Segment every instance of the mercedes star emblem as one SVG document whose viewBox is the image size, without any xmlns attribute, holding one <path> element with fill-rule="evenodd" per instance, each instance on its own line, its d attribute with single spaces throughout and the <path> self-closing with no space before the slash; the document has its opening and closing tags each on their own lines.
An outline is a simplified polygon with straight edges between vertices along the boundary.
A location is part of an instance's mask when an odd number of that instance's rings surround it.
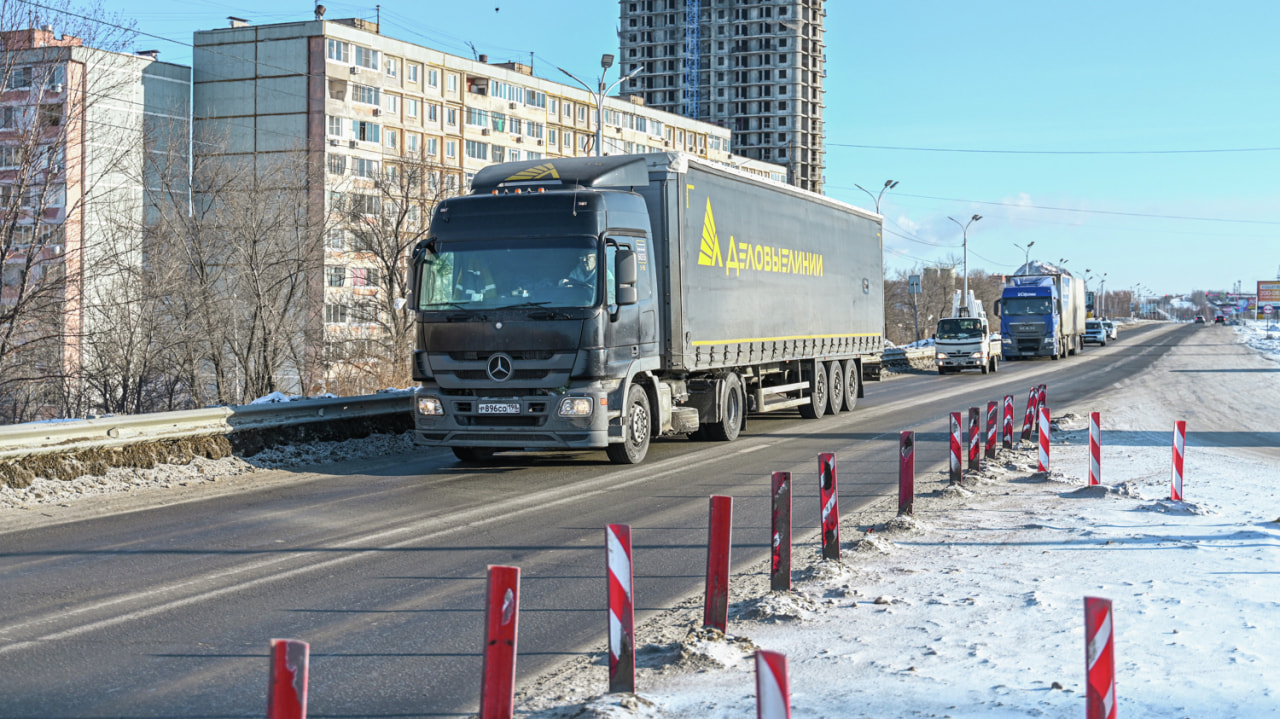
<svg viewBox="0 0 1280 719">
<path fill-rule="evenodd" d="M 502 353 L 496 353 L 489 358 L 487 365 L 487 374 L 494 382 L 503 382 L 509 379 L 513 373 L 513 360 L 509 355 Z"/>
</svg>

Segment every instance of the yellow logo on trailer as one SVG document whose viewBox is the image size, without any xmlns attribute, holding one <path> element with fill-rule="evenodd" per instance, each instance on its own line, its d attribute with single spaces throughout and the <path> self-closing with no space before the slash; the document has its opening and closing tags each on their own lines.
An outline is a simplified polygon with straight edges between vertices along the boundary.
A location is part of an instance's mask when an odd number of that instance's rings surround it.
<svg viewBox="0 0 1280 719">
<path fill-rule="evenodd" d="M 545 163 L 544 164 L 525 169 L 509 177 L 505 181 L 507 182 L 552 179 L 559 179 L 559 175 L 552 163 Z"/>
<path fill-rule="evenodd" d="M 709 197 L 704 218 L 698 262 L 699 266 L 724 267 L 726 276 L 733 270 L 738 277 L 744 271 L 772 272 L 820 277 L 824 275 L 823 254 L 806 252 L 762 244 L 739 242 L 731 234 L 727 254 L 722 256 L 719 238 Z"/>
</svg>

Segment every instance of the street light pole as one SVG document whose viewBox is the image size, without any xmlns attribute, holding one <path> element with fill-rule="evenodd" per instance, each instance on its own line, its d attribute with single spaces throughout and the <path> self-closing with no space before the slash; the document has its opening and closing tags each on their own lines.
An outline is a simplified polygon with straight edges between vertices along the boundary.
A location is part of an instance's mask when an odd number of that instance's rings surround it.
<svg viewBox="0 0 1280 719">
<path fill-rule="evenodd" d="M 895 188 L 900 182 L 892 180 L 886 180 L 882 188 L 878 194 L 874 194 L 865 188 L 855 183 L 855 187 L 861 190 L 873 199 L 876 213 L 880 215 L 880 202 L 883 195 L 887 190 Z"/>
<path fill-rule="evenodd" d="M 606 86 L 605 77 L 608 69 L 613 65 L 614 55 L 606 53 L 602 55 L 601 60 L 602 72 L 597 84 L 597 89 L 593 91 L 587 83 L 566 70 L 557 66 L 558 70 L 575 81 L 587 90 L 596 106 L 596 112 L 595 156 L 603 156 L 603 105 L 605 96 L 619 85 L 639 74 L 644 66 L 637 66 L 635 70 L 625 76 L 621 77 L 611 85 Z"/>
<path fill-rule="evenodd" d="M 1031 248 L 1035 243 L 1033 240 L 1024 247 L 1015 243 L 1013 243 L 1016 248 L 1024 250 L 1024 263 L 1023 268 L 1025 269 L 1029 262 L 1029 252 Z"/>
<path fill-rule="evenodd" d="M 973 223 L 983 218 L 977 214 L 973 214 L 971 218 L 968 222 L 963 224 L 954 218 L 947 217 L 962 228 L 963 264 L 963 271 L 964 275 L 963 282 L 962 306 L 968 311 L 968 284 L 967 261 L 967 229 Z"/>
</svg>

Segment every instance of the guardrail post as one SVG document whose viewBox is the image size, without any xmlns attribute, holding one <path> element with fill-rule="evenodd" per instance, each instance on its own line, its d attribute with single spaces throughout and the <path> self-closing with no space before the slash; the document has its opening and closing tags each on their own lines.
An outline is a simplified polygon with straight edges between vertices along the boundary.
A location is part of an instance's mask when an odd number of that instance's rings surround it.
<svg viewBox="0 0 1280 719">
<path fill-rule="evenodd" d="M 1089 475 L 1088 482 L 1090 486 L 1100 485 L 1100 451 L 1101 445 L 1100 412 L 1090 412 L 1090 419 L 1089 438 L 1090 456 Z"/>
<path fill-rule="evenodd" d="M 1005 449 L 1011 449 L 1013 445 L 1014 423 L 1014 399 L 1012 395 L 1005 395 L 1003 407 L 1002 440 L 1002 447 Z"/>
<path fill-rule="evenodd" d="M 820 453 L 819 460 L 822 541 L 822 559 L 840 560 L 838 493 L 836 466 L 836 455 L 832 453 Z"/>
<path fill-rule="evenodd" d="M 631 535 L 631 526 L 623 524 L 609 524 L 606 528 L 607 571 L 608 575 L 609 637 L 609 693 L 635 692 L 635 654 L 634 631 L 633 566 Z"/>
<path fill-rule="evenodd" d="M 1038 433 L 1039 441 L 1039 472 L 1050 472 L 1050 436 L 1051 432 L 1050 417 L 1050 409 L 1046 406 L 1042 405 L 1039 409 Z"/>
<path fill-rule="evenodd" d="M 913 515 L 914 485 L 914 455 L 915 433 L 911 431 L 901 431 L 900 438 L 899 457 L 900 461 L 899 472 L 899 487 L 898 516 Z"/>
<path fill-rule="evenodd" d="M 949 477 L 951 485 L 958 485 L 962 483 L 961 445 L 961 416 L 959 412 L 951 412 L 950 417 L 950 472 Z"/>
<path fill-rule="evenodd" d="M 772 477 L 772 530 L 770 584 L 772 591 L 791 591 L 792 515 L 792 495 L 791 474 L 787 472 L 773 472 Z"/>
<path fill-rule="evenodd" d="M 1186 425 L 1186 421 L 1176 421 L 1173 439 L 1172 476 L 1171 487 L 1171 501 L 1183 501 L 1183 487 Z"/>
<path fill-rule="evenodd" d="M 270 639 L 271 658 L 267 712 L 267 719 L 305 719 L 306 715 L 309 657 L 309 644 L 303 641 L 290 639 Z"/>
<path fill-rule="evenodd" d="M 1114 640 L 1111 600 L 1093 597 L 1085 597 L 1085 624 L 1087 689 L 1086 694 L 1087 719 L 1116 719 Z"/>
<path fill-rule="evenodd" d="M 704 606 L 704 621 L 703 626 L 717 629 L 723 632 L 727 630 L 728 599 L 732 522 L 732 498 L 727 496 L 710 496 L 710 503 L 706 587 Z"/>
<path fill-rule="evenodd" d="M 757 719 L 791 719 L 790 705 L 788 670 L 786 656 L 780 653 L 760 649 L 756 654 Z"/>
<path fill-rule="evenodd" d="M 985 428 L 986 439 L 985 456 L 988 459 L 995 459 L 996 455 L 997 429 L 997 411 L 998 403 L 994 401 L 989 401 L 987 405 L 987 412 Z"/>
<path fill-rule="evenodd" d="M 981 431 L 980 427 L 981 417 L 981 410 L 977 407 L 970 407 L 969 412 L 968 435 L 968 471 L 973 472 L 980 471 L 981 458 Z"/>
<path fill-rule="evenodd" d="M 490 564 L 488 571 L 482 688 L 479 719 L 511 719 L 513 715 L 518 628 L 520 568 Z"/>
</svg>

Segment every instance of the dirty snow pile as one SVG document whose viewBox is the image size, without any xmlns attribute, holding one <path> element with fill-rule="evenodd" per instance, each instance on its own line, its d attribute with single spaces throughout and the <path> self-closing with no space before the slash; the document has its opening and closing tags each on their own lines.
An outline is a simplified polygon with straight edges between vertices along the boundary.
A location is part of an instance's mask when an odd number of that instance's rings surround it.
<svg viewBox="0 0 1280 719">
<path fill-rule="evenodd" d="M 1237 335 L 1212 328 L 1088 406 L 1056 407 L 1050 473 L 1039 473 L 1032 443 L 1007 451 L 959 488 L 947 488 L 941 472 L 919 473 L 914 517 L 891 521 L 892 506 L 843 529 L 842 562 L 819 562 L 815 543 L 795 547 L 796 581 L 792 594 L 770 594 L 759 588 L 768 566 L 752 567 L 734 579 L 728 639 L 692 630 L 701 623 L 700 599 L 647 621 L 637 631 L 637 695 L 608 695 L 603 649 L 521 689 L 518 715 L 543 719 L 578 717 L 741 717 L 755 715 L 755 648 L 787 654 L 794 717 L 1085 717 L 1084 596 L 1112 599 L 1119 717 L 1280 717 L 1275 648 L 1280 634 L 1280 450 L 1247 440 L 1274 431 L 1280 399 L 1275 365 L 1239 343 Z M 1183 501 L 1170 501 L 1172 422 L 1189 417 Z M 1087 487 L 1087 415 L 1092 410 L 1103 414 L 1102 485 Z M 1226 406 L 1220 413 L 1183 392 L 1190 375 L 1206 399 Z M 1231 411 L 1235 399 L 1272 408 L 1270 414 Z M 1226 352 L 1233 371 L 1222 372 L 1216 348 Z M 942 422 L 917 430 L 946 436 Z"/>
</svg>

